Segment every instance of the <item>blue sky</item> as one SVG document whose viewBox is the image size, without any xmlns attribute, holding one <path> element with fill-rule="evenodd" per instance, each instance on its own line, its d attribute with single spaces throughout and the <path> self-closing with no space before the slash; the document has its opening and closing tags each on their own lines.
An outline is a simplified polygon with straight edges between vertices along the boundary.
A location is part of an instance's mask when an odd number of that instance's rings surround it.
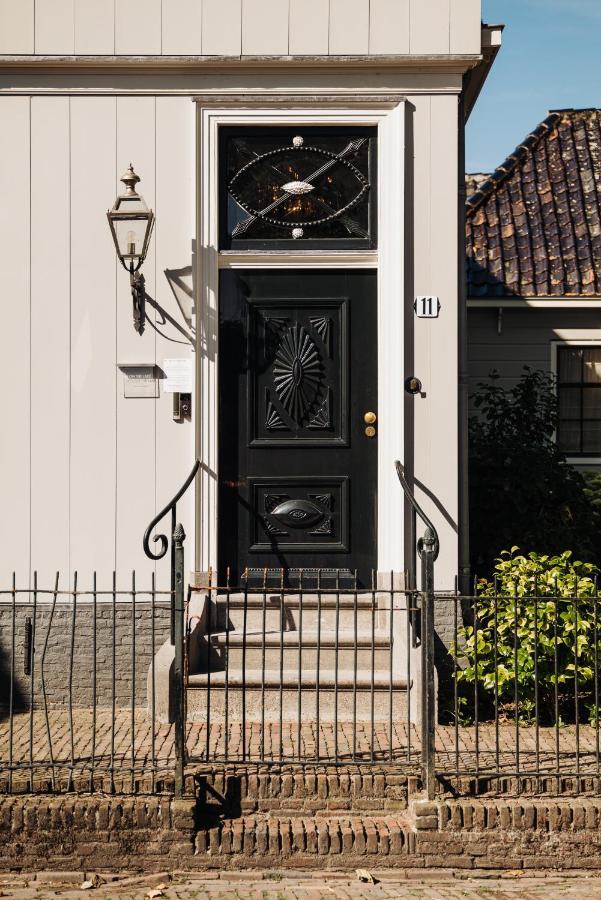
<svg viewBox="0 0 601 900">
<path fill-rule="evenodd" d="M 470 119 L 467 130 L 466 167 L 468 172 L 491 172 L 537 124 L 544 119 L 550 109 L 567 108 L 601 107 L 601 0 L 483 0 L 483 20 L 490 23 L 505 23 L 503 45 Z"/>
</svg>

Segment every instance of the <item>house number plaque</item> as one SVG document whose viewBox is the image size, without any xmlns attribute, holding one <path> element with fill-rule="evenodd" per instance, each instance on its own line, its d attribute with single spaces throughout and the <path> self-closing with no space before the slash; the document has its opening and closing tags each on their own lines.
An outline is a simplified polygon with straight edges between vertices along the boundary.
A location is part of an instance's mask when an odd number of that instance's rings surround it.
<svg viewBox="0 0 601 900">
<path fill-rule="evenodd" d="M 441 306 L 439 298 L 436 296 L 417 296 L 414 303 L 414 309 L 418 318 L 437 318 L 439 314 Z"/>
</svg>

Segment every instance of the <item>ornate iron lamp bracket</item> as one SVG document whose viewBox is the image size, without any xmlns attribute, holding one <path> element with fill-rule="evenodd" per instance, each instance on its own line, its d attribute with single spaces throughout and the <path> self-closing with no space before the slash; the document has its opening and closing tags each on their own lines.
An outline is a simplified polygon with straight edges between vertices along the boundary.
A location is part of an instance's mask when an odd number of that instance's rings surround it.
<svg viewBox="0 0 601 900">
<path fill-rule="evenodd" d="M 145 325 L 145 282 L 144 275 L 138 271 L 130 271 L 130 281 L 132 294 L 133 312 L 134 327 L 137 333 L 141 335 L 144 331 Z"/>
</svg>

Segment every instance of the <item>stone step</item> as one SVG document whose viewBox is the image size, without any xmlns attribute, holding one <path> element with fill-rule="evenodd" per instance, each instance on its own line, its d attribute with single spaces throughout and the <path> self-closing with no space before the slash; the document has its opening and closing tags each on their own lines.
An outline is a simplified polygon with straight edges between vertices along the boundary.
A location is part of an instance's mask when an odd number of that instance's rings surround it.
<svg viewBox="0 0 601 900">
<path fill-rule="evenodd" d="M 276 630 L 264 633 L 260 631 L 217 633 L 200 640 L 193 671 L 206 671 L 209 667 L 207 661 L 206 640 L 211 641 L 210 666 L 212 671 L 225 669 L 227 658 L 230 670 L 242 669 L 243 663 L 247 669 L 258 669 L 262 667 L 279 669 L 281 656 L 285 668 L 298 668 L 300 655 L 302 669 L 313 671 L 317 666 L 327 668 L 352 669 L 356 666 L 367 671 L 372 669 L 385 671 L 390 667 L 391 645 L 388 633 L 380 631 L 362 631 L 357 633 L 347 630 L 339 630 L 337 642 L 335 632 L 329 631 L 316 632 L 303 629 L 304 632 Z"/>
<path fill-rule="evenodd" d="M 298 722 L 299 692 L 301 699 L 300 721 L 317 721 L 317 693 L 315 670 L 303 672 L 299 683 L 298 669 L 284 669 L 281 680 L 279 669 L 266 669 L 263 677 L 262 669 L 247 669 L 244 680 L 240 670 L 228 672 L 227 682 L 227 704 L 229 721 L 240 721 L 244 708 L 247 722 L 280 721 L 280 692 L 283 719 L 287 722 Z M 324 722 L 333 722 L 337 714 L 338 722 L 370 722 L 372 718 L 372 697 L 371 672 L 357 672 L 356 687 L 354 671 L 346 669 L 338 670 L 336 690 L 336 674 L 333 669 L 320 669 L 319 692 L 319 719 Z M 187 695 L 187 713 L 189 721 L 206 722 L 209 707 L 211 722 L 215 724 L 225 721 L 226 695 L 226 672 L 190 674 Z M 392 722 L 404 720 L 407 713 L 407 683 L 405 679 L 394 678 L 391 687 L 389 672 L 375 672 L 373 682 L 373 718 L 377 721 L 388 721 L 392 699 Z"/>
<path fill-rule="evenodd" d="M 339 629 L 351 629 L 355 627 L 363 629 L 371 628 L 373 618 L 376 628 L 386 628 L 390 603 L 390 595 L 381 592 L 374 595 L 365 595 L 341 594 L 337 603 L 336 594 L 324 593 L 320 597 L 316 594 L 299 594 L 282 595 L 271 592 L 264 594 L 249 594 L 246 598 L 241 594 L 231 594 L 229 600 L 223 595 L 217 595 L 217 601 L 211 604 L 211 617 L 210 626 L 212 631 L 224 631 L 229 620 L 230 629 L 240 630 L 244 628 L 245 609 L 246 608 L 246 630 L 261 630 L 265 621 L 265 631 L 279 629 L 283 623 L 285 630 L 300 630 L 302 608 L 302 629 L 316 629 L 319 620 L 323 629 L 335 629 L 337 621 Z M 394 602 L 396 616 L 403 614 L 399 608 L 405 601 L 397 595 Z"/>
</svg>

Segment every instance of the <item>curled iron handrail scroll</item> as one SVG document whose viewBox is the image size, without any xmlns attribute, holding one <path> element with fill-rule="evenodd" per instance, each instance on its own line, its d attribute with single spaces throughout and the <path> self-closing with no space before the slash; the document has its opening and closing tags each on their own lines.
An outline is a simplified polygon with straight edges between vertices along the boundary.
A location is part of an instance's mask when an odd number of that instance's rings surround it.
<svg viewBox="0 0 601 900">
<path fill-rule="evenodd" d="M 155 517 L 146 529 L 143 540 L 143 548 L 145 553 L 150 559 L 157 560 L 162 558 L 166 555 L 169 545 L 169 538 L 164 534 L 158 534 L 154 536 L 153 541 L 160 543 L 160 549 L 156 554 L 151 550 L 149 542 L 152 532 L 158 523 L 169 511 L 174 509 L 177 503 L 187 490 L 195 478 L 200 466 L 200 460 L 196 459 L 195 463 L 188 477 L 185 482 L 176 494 L 162 510 Z"/>
<path fill-rule="evenodd" d="M 434 559 L 438 558 L 440 544 L 437 530 L 432 522 L 417 502 L 414 496 L 406 477 L 403 465 L 397 459 L 395 466 L 398 477 L 406 497 L 413 508 L 431 534 L 427 536 L 433 541 Z M 421 557 L 421 552 L 423 544 L 423 538 L 418 543 L 418 550 Z"/>
</svg>

